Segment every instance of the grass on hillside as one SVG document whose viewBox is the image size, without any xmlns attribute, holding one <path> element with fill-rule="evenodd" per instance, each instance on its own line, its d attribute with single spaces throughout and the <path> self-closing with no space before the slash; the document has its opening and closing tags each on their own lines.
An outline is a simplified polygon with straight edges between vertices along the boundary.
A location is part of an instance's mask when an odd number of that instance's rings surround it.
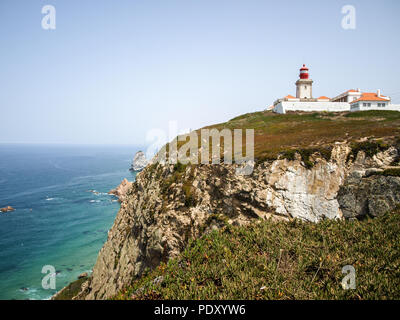
<svg viewBox="0 0 400 320">
<path fill-rule="evenodd" d="M 117 295 L 114 299 L 400 299 L 400 209 L 377 218 L 360 221 L 336 221 L 328 220 L 315 224 L 294 220 L 290 222 L 280 222 L 264 221 L 254 225 L 245 227 L 235 227 L 227 225 L 222 229 L 205 235 L 196 241 L 191 241 L 184 252 L 177 258 L 170 261 L 149 272 Z M 356 290 L 343 290 L 341 283 L 343 277 L 342 268 L 347 265 L 352 265 L 356 271 Z"/>
<path fill-rule="evenodd" d="M 255 156 L 258 160 L 275 159 L 279 153 L 292 149 L 302 149 L 324 147 L 337 141 L 353 141 L 365 137 L 369 137 L 380 138 L 390 136 L 400 136 L 400 112 L 394 111 L 373 111 L 349 112 L 336 113 L 328 112 L 290 112 L 286 114 L 277 114 L 270 111 L 257 112 L 242 115 L 227 122 L 207 127 L 209 129 L 215 128 L 221 130 L 225 128 L 232 129 L 255 129 Z"/>
<path fill-rule="evenodd" d="M 81 289 L 81 286 L 87 279 L 88 281 L 88 277 L 83 277 L 81 278 L 76 280 L 68 284 L 69 285 L 62 290 L 63 291 L 58 292 L 56 296 L 52 299 L 55 300 L 70 300 L 79 293 Z"/>
</svg>

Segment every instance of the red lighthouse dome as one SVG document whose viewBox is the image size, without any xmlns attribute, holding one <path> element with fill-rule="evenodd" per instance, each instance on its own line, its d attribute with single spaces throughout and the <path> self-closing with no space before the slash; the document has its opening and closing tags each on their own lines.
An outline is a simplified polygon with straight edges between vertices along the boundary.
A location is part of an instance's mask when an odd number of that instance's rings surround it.
<svg viewBox="0 0 400 320">
<path fill-rule="evenodd" d="M 309 70 L 305 65 L 304 63 L 303 66 L 300 70 L 300 79 L 309 79 Z"/>
</svg>

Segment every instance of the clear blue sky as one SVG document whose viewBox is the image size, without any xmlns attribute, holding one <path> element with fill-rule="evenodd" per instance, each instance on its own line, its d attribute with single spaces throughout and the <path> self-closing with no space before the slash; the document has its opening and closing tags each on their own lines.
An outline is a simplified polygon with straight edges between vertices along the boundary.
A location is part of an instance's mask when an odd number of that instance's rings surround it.
<svg viewBox="0 0 400 320">
<path fill-rule="evenodd" d="M 129 1 L 71 0 L 0 0 L 0 142 L 108 144 L 142 144 L 149 129 L 156 128 L 166 129 L 170 120 L 178 121 L 179 128 L 197 128 L 229 119 L 240 114 L 260 110 L 273 103 L 276 98 L 295 93 L 295 83 L 301 63 L 307 63 L 314 83 L 313 96 L 327 95 L 331 97 L 351 88 L 370 90 L 382 89 L 382 94 L 393 95 L 394 102 L 400 103 L 400 40 L 400 2 L 396 0 L 377 1 L 357 0 L 336 1 L 196 0 L 133 0 Z M 348 3 L 356 7 L 357 26 L 355 30 L 341 29 L 341 8 Z M 41 29 L 42 7 L 48 3 L 56 8 L 56 30 Z"/>
</svg>

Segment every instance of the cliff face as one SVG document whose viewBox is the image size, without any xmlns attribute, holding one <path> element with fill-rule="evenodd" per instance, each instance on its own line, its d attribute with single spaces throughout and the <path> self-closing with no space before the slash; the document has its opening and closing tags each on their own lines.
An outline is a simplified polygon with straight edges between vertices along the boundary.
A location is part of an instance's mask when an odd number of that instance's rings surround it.
<svg viewBox="0 0 400 320">
<path fill-rule="evenodd" d="M 383 212 L 391 211 L 396 205 L 400 203 L 400 177 L 376 175 L 368 176 L 360 176 L 359 172 L 356 172 L 347 179 L 345 183 L 340 189 L 338 195 L 338 200 L 345 218 L 362 218 L 368 215 L 374 217 L 378 216 Z"/>
<path fill-rule="evenodd" d="M 364 196 L 375 191 L 368 189 L 365 174 L 368 169 L 389 166 L 398 156 L 398 150 L 393 146 L 368 158 L 363 151 L 358 152 L 355 159 L 349 156 L 351 149 L 347 143 L 335 143 L 329 161 L 315 152 L 311 157 L 312 166 L 306 166 L 298 153 L 293 160 L 282 159 L 264 162 L 256 165 L 252 174 L 247 176 L 236 175 L 236 165 L 201 165 L 193 166 L 150 164 L 137 177 L 121 204 L 121 208 L 108 235 L 108 239 L 100 252 L 91 278 L 85 282 L 77 299 L 103 299 L 110 298 L 148 268 L 154 268 L 161 262 L 178 255 L 184 248 L 189 239 L 198 237 L 203 233 L 227 223 L 241 225 L 260 219 L 284 219 L 298 218 L 314 222 L 325 218 L 340 219 L 345 215 L 357 216 L 360 210 L 356 207 L 350 207 L 353 200 L 348 194 L 358 192 L 351 177 L 357 176 L 366 183 L 365 187 L 359 186 L 363 191 Z M 399 185 L 400 177 L 381 177 Z M 385 207 L 395 205 L 400 199 L 388 200 Z"/>
</svg>

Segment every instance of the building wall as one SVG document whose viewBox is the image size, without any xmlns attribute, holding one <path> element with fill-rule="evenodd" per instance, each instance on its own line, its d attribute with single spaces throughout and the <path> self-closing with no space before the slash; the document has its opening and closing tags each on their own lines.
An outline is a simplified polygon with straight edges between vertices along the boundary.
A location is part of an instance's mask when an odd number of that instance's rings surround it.
<svg viewBox="0 0 400 320">
<path fill-rule="evenodd" d="M 360 91 L 358 92 L 347 92 L 343 93 L 338 96 L 335 97 L 330 101 L 335 102 L 351 102 L 361 97 L 362 93 Z"/>
<path fill-rule="evenodd" d="M 312 85 L 313 81 L 310 79 L 299 79 L 296 83 L 296 98 L 300 98 L 302 99 L 306 98 L 308 99 L 312 98 Z"/>
<path fill-rule="evenodd" d="M 308 98 L 308 99 L 312 98 L 312 86 L 308 84 L 299 84 L 297 87 L 297 97 L 302 99 L 304 98 Z"/>
<path fill-rule="evenodd" d="M 388 103 L 387 102 L 385 107 L 378 107 L 378 102 L 371 101 L 371 106 L 367 107 L 368 106 L 363 106 L 363 102 L 359 102 L 358 105 L 359 106 L 353 105 L 351 106 L 351 110 L 349 111 L 358 111 L 377 110 L 383 110 L 400 111 L 400 105 L 390 104 Z M 379 102 L 380 103 L 382 103 L 383 102 Z"/>
<path fill-rule="evenodd" d="M 274 112 L 283 114 L 289 111 L 306 111 L 311 112 L 320 111 L 337 112 L 350 111 L 350 104 L 345 102 L 297 102 L 283 101 L 274 106 Z"/>
</svg>

